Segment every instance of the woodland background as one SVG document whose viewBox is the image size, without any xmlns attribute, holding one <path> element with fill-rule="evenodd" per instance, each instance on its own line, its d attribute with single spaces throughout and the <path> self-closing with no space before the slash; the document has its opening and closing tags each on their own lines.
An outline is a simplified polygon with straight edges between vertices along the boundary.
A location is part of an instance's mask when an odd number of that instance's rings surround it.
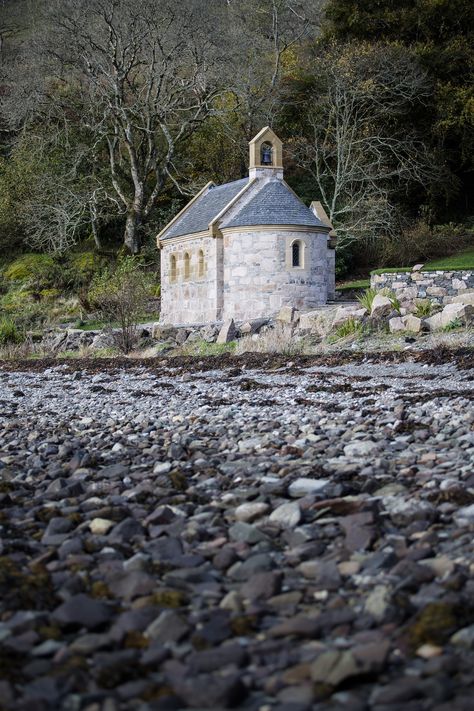
<svg viewBox="0 0 474 711">
<path fill-rule="evenodd" d="M 221 183 L 247 176 L 248 142 L 263 125 L 271 125 L 285 143 L 285 178 L 305 201 L 321 199 L 338 232 L 337 277 L 361 274 L 376 266 L 404 265 L 453 252 L 472 243 L 474 206 L 474 89 L 474 4 L 467 0 L 84 0 L 3 0 L 0 9 L 0 249 L 4 278 L 18 282 L 25 270 L 43 275 L 36 298 L 45 299 L 56 289 L 84 288 L 104 261 L 121 254 L 139 254 L 143 263 L 157 263 L 155 235 L 208 179 Z"/>
</svg>

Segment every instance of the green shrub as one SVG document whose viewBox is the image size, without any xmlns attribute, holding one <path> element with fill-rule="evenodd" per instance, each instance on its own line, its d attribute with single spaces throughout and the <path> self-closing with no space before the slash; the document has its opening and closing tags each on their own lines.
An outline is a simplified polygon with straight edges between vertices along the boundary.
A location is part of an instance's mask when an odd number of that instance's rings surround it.
<svg viewBox="0 0 474 711">
<path fill-rule="evenodd" d="M 415 315 L 419 318 L 431 316 L 434 307 L 432 302 L 428 299 L 419 299 L 415 301 L 416 306 Z"/>
<path fill-rule="evenodd" d="M 359 336 L 363 334 L 364 330 L 362 323 L 358 320 L 352 317 L 336 328 L 333 334 L 337 340 L 351 336 L 355 335 Z"/>
<path fill-rule="evenodd" d="M 21 342 L 22 338 L 21 334 L 18 329 L 15 323 L 12 319 L 6 317 L 0 318 L 0 344 L 3 345 L 12 344 Z"/>
<path fill-rule="evenodd" d="M 362 306 L 370 313 L 372 308 L 372 304 L 375 297 L 378 293 L 376 289 L 372 288 L 367 288 L 365 292 L 357 297 L 357 299 Z"/>
<path fill-rule="evenodd" d="M 453 331 L 459 329 L 463 327 L 463 322 L 459 319 L 455 319 L 442 328 L 442 332 L 448 332 Z"/>
<path fill-rule="evenodd" d="M 118 323 L 120 329 L 119 333 L 113 333 L 115 344 L 122 352 L 127 353 L 132 350 L 137 340 L 137 327 L 146 305 L 148 297 L 147 288 L 147 281 L 135 257 L 121 257 L 114 270 L 107 267 L 95 277 L 88 295 L 90 301 L 109 324 Z"/>
<path fill-rule="evenodd" d="M 395 310 L 399 311 L 401 306 L 400 303 L 399 299 L 397 297 L 394 292 L 387 288 L 385 288 L 378 292 L 382 295 L 388 297 L 391 302 L 392 306 Z"/>
<path fill-rule="evenodd" d="M 7 281 L 23 284 L 28 284 L 31 288 L 39 290 L 48 288 L 55 285 L 58 273 L 58 267 L 53 258 L 49 255 L 32 253 L 23 255 L 10 264 L 4 271 L 4 276 Z"/>
</svg>

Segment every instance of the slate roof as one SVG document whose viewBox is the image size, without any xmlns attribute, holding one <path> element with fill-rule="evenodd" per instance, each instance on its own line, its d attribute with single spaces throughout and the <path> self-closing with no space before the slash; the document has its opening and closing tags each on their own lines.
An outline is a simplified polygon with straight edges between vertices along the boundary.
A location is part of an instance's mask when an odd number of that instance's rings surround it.
<svg viewBox="0 0 474 711">
<path fill-rule="evenodd" d="M 264 185 L 262 189 L 228 222 L 224 221 L 223 226 L 228 227 L 263 225 L 291 225 L 317 227 L 325 226 L 301 200 L 282 182 L 278 180 L 272 180 Z"/>
<path fill-rule="evenodd" d="M 212 187 L 192 204 L 190 208 L 179 218 L 163 236 L 163 240 L 175 237 L 207 230 L 209 224 L 218 214 L 240 191 L 248 182 L 248 178 L 245 178 L 218 186 Z"/>
</svg>

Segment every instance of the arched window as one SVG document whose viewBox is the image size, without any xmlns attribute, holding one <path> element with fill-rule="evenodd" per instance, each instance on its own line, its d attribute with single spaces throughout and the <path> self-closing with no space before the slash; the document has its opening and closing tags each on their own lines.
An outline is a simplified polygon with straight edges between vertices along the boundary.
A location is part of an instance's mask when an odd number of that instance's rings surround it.
<svg viewBox="0 0 474 711">
<path fill-rule="evenodd" d="M 175 282 L 177 277 L 177 268 L 176 257 L 175 255 L 171 255 L 170 260 L 170 280 L 171 282 Z"/>
<path fill-rule="evenodd" d="M 300 241 L 295 241 L 292 245 L 292 267 L 302 267 L 302 245 Z"/>
<path fill-rule="evenodd" d="M 190 278 L 190 257 L 189 253 L 186 252 L 184 255 L 184 278 L 185 280 Z"/>
<path fill-rule="evenodd" d="M 260 154 L 260 161 L 262 166 L 269 166 L 273 165 L 273 149 L 271 143 L 265 142 L 261 145 Z"/>
<path fill-rule="evenodd" d="M 198 275 L 199 277 L 203 277 L 205 273 L 205 263 L 204 254 L 203 249 L 199 250 L 198 261 Z"/>
</svg>

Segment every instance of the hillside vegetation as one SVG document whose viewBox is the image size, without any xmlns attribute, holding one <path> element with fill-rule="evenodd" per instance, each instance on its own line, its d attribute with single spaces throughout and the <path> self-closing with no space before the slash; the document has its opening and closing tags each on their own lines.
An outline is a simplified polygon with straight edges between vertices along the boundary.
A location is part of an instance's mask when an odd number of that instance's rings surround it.
<svg viewBox="0 0 474 711">
<path fill-rule="evenodd" d="M 466 0 L 382 0 L 362 3 L 351 0 L 268 0 L 207 3 L 200 0 L 162 0 L 158 14 L 155 0 L 86 0 L 37 2 L 3 2 L 0 7 L 1 67 L 0 118 L 0 307 L 3 315 L 28 328 L 55 319 L 81 319 L 92 311 L 88 293 L 91 282 L 124 256 L 135 255 L 151 296 L 156 296 L 159 280 L 155 234 L 207 180 L 231 181 L 247 175 L 248 142 L 263 125 L 270 124 L 285 142 L 285 178 L 304 200 L 321 200 L 338 233 L 337 278 L 366 275 L 371 268 L 412 264 L 446 257 L 473 246 L 474 6 Z"/>
</svg>

